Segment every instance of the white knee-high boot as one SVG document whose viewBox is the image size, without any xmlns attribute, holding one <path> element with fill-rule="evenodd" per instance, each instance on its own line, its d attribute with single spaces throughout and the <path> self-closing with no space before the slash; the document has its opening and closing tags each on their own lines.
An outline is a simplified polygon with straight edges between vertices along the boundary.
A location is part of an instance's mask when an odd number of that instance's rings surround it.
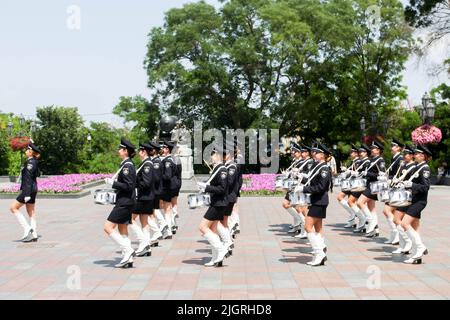
<svg viewBox="0 0 450 320">
<path fill-rule="evenodd" d="M 389 216 L 385 218 L 387 219 L 386 220 L 390 230 L 390 235 L 389 239 L 384 243 L 386 244 L 398 244 L 399 242 L 399 233 L 397 227 L 394 222 L 394 218 L 390 216 Z"/>
<path fill-rule="evenodd" d="M 215 250 L 217 251 L 217 256 L 215 260 L 213 262 L 214 264 L 219 263 L 223 261 L 228 252 L 228 250 L 222 243 L 218 235 L 211 231 L 208 231 L 208 232 L 204 234 L 204 236 Z"/>
<path fill-rule="evenodd" d="M 414 255 L 410 258 L 415 259 L 419 259 L 424 255 L 428 254 L 428 250 L 427 249 L 423 243 L 420 234 L 413 228 L 411 227 L 410 226 L 406 232 L 412 241 L 413 245 L 413 249 Z"/>
<path fill-rule="evenodd" d="M 131 229 L 134 233 L 139 242 L 139 245 L 137 250 L 137 254 L 141 253 L 146 247 L 150 245 L 150 244 L 147 240 L 142 228 L 135 222 L 133 222 L 130 226 Z"/>
<path fill-rule="evenodd" d="M 349 215 L 348 222 L 346 226 L 351 222 L 350 227 L 353 226 L 353 222 L 356 216 L 354 212 L 350 207 L 346 199 L 342 199 L 339 203 L 341 204 L 343 208 L 347 211 Z"/>
<path fill-rule="evenodd" d="M 401 225 L 397 225 L 397 228 L 399 232 L 399 236 L 401 240 L 401 243 L 399 247 L 391 253 L 395 254 L 406 253 L 410 251 L 412 247 L 412 242 L 405 231 Z M 403 242 L 403 247 L 402 245 Z"/>
<path fill-rule="evenodd" d="M 23 214 L 19 211 L 18 211 L 14 213 L 14 215 L 23 229 L 23 234 L 22 238 L 26 238 L 30 232 L 31 228 Z"/>
<path fill-rule="evenodd" d="M 351 207 L 355 214 L 358 218 L 358 223 L 355 231 L 360 230 L 362 230 L 365 226 L 366 222 L 366 218 L 364 214 L 356 204 L 353 204 Z"/>
<path fill-rule="evenodd" d="M 122 235 L 115 231 L 114 231 L 109 235 L 112 240 L 118 244 L 122 251 L 123 256 L 122 259 L 119 264 L 116 265 L 116 267 L 122 267 L 127 263 L 132 263 L 133 261 L 133 257 L 135 253 L 131 246 L 131 242 L 129 241 L 128 237 Z"/>
<path fill-rule="evenodd" d="M 217 229 L 219 236 L 221 239 L 224 245 L 227 249 L 230 249 L 230 247 L 233 243 L 230 233 L 229 229 L 222 225 L 223 224 L 219 222 L 217 225 Z"/>
</svg>

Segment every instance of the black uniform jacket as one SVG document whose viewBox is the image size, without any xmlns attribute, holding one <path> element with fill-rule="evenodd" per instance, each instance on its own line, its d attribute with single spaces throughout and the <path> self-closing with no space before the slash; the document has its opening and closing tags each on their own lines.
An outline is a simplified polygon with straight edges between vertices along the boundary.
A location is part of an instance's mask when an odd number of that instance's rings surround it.
<svg viewBox="0 0 450 320">
<path fill-rule="evenodd" d="M 128 158 L 122 162 L 120 166 L 123 167 L 120 172 L 117 178 L 117 181 L 114 181 L 112 188 L 118 190 L 116 198 L 116 206 L 130 206 L 134 205 L 135 201 L 136 175 L 136 170 L 134 165 L 132 161 Z"/>
<path fill-rule="evenodd" d="M 162 177 L 163 191 L 166 192 L 172 190 L 177 190 L 178 181 L 177 174 L 177 165 L 176 165 L 174 160 L 171 155 L 168 156 L 163 158 L 162 161 Z"/>
<path fill-rule="evenodd" d="M 428 191 L 430 187 L 430 179 L 431 171 L 427 163 L 423 162 L 424 163 L 417 164 L 414 170 L 412 182 L 412 193 L 413 197 L 411 202 L 414 203 L 421 201 L 427 203 Z"/>
<path fill-rule="evenodd" d="M 224 164 L 227 169 L 228 179 L 228 195 L 227 199 L 229 203 L 234 203 L 237 201 L 237 197 L 239 192 L 238 169 L 236 163 L 233 161 L 231 161 Z"/>
<path fill-rule="evenodd" d="M 211 194 L 211 206 L 216 207 L 222 207 L 228 205 L 228 175 L 226 167 L 222 164 L 216 164 L 214 167 L 210 177 L 209 182 L 204 191 Z"/>
<path fill-rule="evenodd" d="M 367 181 L 367 186 L 369 186 L 371 182 L 377 181 L 380 172 L 384 172 L 385 168 L 385 163 L 384 159 L 380 156 L 378 156 L 371 159 L 370 162 L 369 168 L 365 177 L 366 177 Z"/>
<path fill-rule="evenodd" d="M 40 174 L 38 166 L 38 160 L 32 157 L 27 159 L 21 171 L 21 184 L 20 189 L 23 193 L 24 197 L 30 197 L 32 193 L 36 193 L 38 190 L 37 182 L 37 178 Z"/>
<path fill-rule="evenodd" d="M 312 178 L 307 186 L 304 186 L 303 193 L 311 193 L 311 204 L 316 205 L 325 206 L 329 204 L 328 192 L 330 188 L 331 180 L 332 180 L 330 167 L 327 166 L 325 162 L 320 163 L 315 161 L 314 164 L 308 176 Z M 302 183 L 306 183 L 310 178 L 303 177 Z"/>
<path fill-rule="evenodd" d="M 154 171 L 154 185 L 155 191 L 154 189 L 155 196 L 158 196 L 162 194 L 162 186 L 163 188 L 162 181 L 162 168 L 161 157 L 157 156 L 153 158 L 152 159 Z"/>
<path fill-rule="evenodd" d="M 136 187 L 137 191 L 136 190 L 137 196 L 137 200 L 144 201 L 153 201 L 155 196 L 155 190 L 154 183 L 155 181 L 154 176 L 155 176 L 153 164 L 150 158 L 146 158 L 140 165 L 137 171 Z"/>
<path fill-rule="evenodd" d="M 401 165 L 401 163 L 403 160 L 403 156 L 399 153 L 395 155 L 394 155 L 388 174 L 389 179 L 391 179 L 395 176 Z"/>
</svg>

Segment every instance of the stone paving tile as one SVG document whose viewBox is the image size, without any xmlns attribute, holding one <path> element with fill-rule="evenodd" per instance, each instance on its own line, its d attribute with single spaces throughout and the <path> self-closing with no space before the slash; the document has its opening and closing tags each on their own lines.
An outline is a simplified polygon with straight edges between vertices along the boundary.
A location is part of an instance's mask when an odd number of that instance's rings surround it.
<svg viewBox="0 0 450 320">
<path fill-rule="evenodd" d="M 429 207 L 424 211 L 421 229 L 424 241 L 430 252 L 422 266 L 403 265 L 401 256 L 392 256 L 393 247 L 384 244 L 388 229 L 382 215 L 382 206 L 377 204 L 381 234 L 379 239 L 366 239 L 342 228 L 346 214 L 333 198 L 336 194 L 330 196 L 329 214 L 325 222 L 325 234 L 328 247 L 328 260 L 325 267 L 311 268 L 305 264 L 311 260 L 310 249 L 305 240 L 296 240 L 285 232 L 292 219 L 281 207 L 282 198 L 274 197 L 258 198 L 246 197 L 240 198 L 241 233 L 237 238 L 233 256 L 226 260 L 223 268 L 206 268 L 202 265 L 209 260 L 211 248 L 199 234 L 197 226 L 205 209 L 187 210 L 186 194 L 181 194 L 179 201 L 179 231 L 172 240 L 161 241 L 159 248 L 153 248 L 151 257 L 137 258 L 133 269 L 125 270 L 114 269 L 113 265 L 119 260 L 120 251 L 102 231 L 104 220 L 111 207 L 93 205 L 90 197 L 73 200 L 39 200 L 38 213 L 38 233 L 42 236 L 38 243 L 24 244 L 15 241 L 22 232 L 11 214 L 0 215 L 0 299 L 152 299 L 175 299 L 180 300 L 199 299 L 450 299 L 450 257 L 449 246 L 450 216 L 445 214 L 450 194 L 450 188 L 433 188 L 430 193 Z M 81 290 L 70 290 L 67 285 L 71 270 L 77 267 L 80 271 Z M 372 290 L 367 287 L 374 266 L 380 271 L 380 288 Z M 10 200 L 0 200 L 0 207 L 7 208 Z M 136 247 L 137 241 L 131 236 Z"/>
</svg>

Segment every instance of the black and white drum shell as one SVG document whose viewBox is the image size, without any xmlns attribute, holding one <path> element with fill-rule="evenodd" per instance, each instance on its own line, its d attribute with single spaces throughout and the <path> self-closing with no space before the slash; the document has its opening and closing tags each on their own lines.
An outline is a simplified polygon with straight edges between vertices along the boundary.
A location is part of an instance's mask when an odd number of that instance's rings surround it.
<svg viewBox="0 0 450 320">
<path fill-rule="evenodd" d="M 311 194 L 307 193 L 299 192 L 290 192 L 289 195 L 289 197 L 291 205 L 296 206 L 306 207 L 311 205 Z"/>
<path fill-rule="evenodd" d="M 282 175 L 276 177 L 275 186 L 276 191 L 284 191 L 283 186 L 283 180 L 287 178 L 286 177 Z"/>
<path fill-rule="evenodd" d="M 333 186 L 341 186 L 343 179 L 343 178 L 339 176 L 337 177 L 333 177 Z"/>
<path fill-rule="evenodd" d="M 293 189 L 298 183 L 298 181 L 294 179 L 288 178 L 283 180 L 283 185 L 282 190 L 285 191 L 289 191 Z"/>
<path fill-rule="evenodd" d="M 114 189 L 98 189 L 93 192 L 95 205 L 96 204 L 107 205 L 115 205 L 116 201 L 116 195 L 117 197 L 116 190 Z"/>
<path fill-rule="evenodd" d="M 412 199 L 412 192 L 408 190 L 402 189 L 392 189 L 389 194 L 390 199 L 389 200 L 389 205 L 393 207 L 405 207 L 411 205 Z"/>
<path fill-rule="evenodd" d="M 386 203 L 388 203 L 390 199 L 390 190 L 388 189 L 384 189 L 386 190 L 382 190 L 377 194 L 378 200 L 378 201 Z"/>
<path fill-rule="evenodd" d="M 356 192 L 361 192 L 365 190 L 366 189 L 367 179 L 363 178 L 356 178 L 352 180 L 351 181 L 351 191 Z"/>
<path fill-rule="evenodd" d="M 351 189 L 351 181 L 350 179 L 346 179 L 341 181 L 341 190 L 344 191 L 350 191 Z"/>
<path fill-rule="evenodd" d="M 188 197 L 188 205 L 190 209 L 194 209 L 204 207 L 206 207 L 210 205 L 210 194 L 206 193 L 201 193 L 199 194 L 189 194 Z"/>
<path fill-rule="evenodd" d="M 371 194 L 377 194 L 380 192 L 389 188 L 388 182 L 386 181 L 376 181 L 371 183 L 370 184 L 370 188 Z"/>
</svg>

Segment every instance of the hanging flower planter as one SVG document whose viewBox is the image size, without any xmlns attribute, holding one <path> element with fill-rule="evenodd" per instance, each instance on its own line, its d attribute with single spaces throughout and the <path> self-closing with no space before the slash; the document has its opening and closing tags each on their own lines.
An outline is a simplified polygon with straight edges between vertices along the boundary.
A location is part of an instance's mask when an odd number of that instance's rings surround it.
<svg viewBox="0 0 450 320">
<path fill-rule="evenodd" d="M 439 143 L 442 139 L 442 133 L 440 129 L 434 126 L 427 124 L 425 124 L 415 129 L 412 133 L 412 139 L 415 144 L 435 144 Z"/>
<path fill-rule="evenodd" d="M 17 151 L 24 150 L 28 146 L 30 142 L 30 138 L 29 137 L 25 137 L 21 136 L 23 137 L 15 137 L 11 138 L 10 143 L 10 145 L 13 151 Z"/>
</svg>

